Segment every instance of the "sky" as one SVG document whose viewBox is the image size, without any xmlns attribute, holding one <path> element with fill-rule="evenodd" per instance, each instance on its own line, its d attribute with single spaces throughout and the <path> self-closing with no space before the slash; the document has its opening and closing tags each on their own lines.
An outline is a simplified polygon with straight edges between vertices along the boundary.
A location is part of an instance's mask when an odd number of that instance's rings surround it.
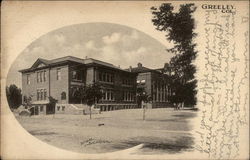
<svg viewBox="0 0 250 160">
<path fill-rule="evenodd" d="M 42 36 L 30 44 L 16 59 L 9 70 L 7 84 L 15 84 L 19 87 L 21 87 L 21 74 L 17 70 L 28 68 L 39 58 L 49 59 L 59 58 L 65 56 L 73 56 L 81 58 L 92 58 L 111 63 L 116 66 L 119 66 L 124 69 L 130 67 L 128 66 L 136 67 L 139 62 L 143 64 L 143 66 L 151 68 L 159 68 L 164 66 L 164 63 L 169 62 L 172 55 L 166 51 L 166 46 L 160 43 L 160 42 L 146 34 L 136 29 L 121 25 L 109 23 L 87 23 L 83 24 L 72 25 L 57 29 Z"/>
</svg>

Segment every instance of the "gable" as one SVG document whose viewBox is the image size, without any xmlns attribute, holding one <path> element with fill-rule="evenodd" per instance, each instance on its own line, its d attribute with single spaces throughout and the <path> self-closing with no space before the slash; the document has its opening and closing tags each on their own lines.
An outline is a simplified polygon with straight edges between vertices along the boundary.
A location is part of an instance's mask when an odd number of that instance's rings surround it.
<svg viewBox="0 0 250 160">
<path fill-rule="evenodd" d="M 40 68 L 46 66 L 44 63 L 40 63 L 36 68 Z"/>
<path fill-rule="evenodd" d="M 46 63 L 47 60 L 45 60 L 38 58 L 36 62 L 33 64 L 31 68 L 35 69 L 33 68 L 39 68 L 43 67 L 47 65 L 47 61 Z"/>
</svg>

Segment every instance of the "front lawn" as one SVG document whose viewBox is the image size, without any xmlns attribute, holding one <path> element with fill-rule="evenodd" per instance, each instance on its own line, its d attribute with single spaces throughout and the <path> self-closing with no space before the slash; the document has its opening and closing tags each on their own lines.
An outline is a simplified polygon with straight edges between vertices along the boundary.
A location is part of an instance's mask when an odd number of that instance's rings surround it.
<svg viewBox="0 0 250 160">
<path fill-rule="evenodd" d="M 142 120 L 142 109 L 132 109 L 111 111 L 93 115 L 91 121 L 88 115 L 66 115 L 60 114 L 54 116 L 52 115 L 42 115 L 30 117 L 21 117 L 17 116 L 17 119 L 26 130 L 31 134 L 35 136 L 39 139 L 49 144 L 65 149 L 77 152 L 88 153 L 97 153 L 110 152 L 129 148 L 143 143 L 142 148 L 138 150 L 138 154 L 150 154 L 171 153 L 175 153 L 192 149 L 193 139 L 189 132 L 191 129 L 189 122 L 197 113 L 193 111 L 175 111 L 169 108 L 163 108 L 159 109 L 151 109 L 146 111 L 146 121 Z"/>
</svg>

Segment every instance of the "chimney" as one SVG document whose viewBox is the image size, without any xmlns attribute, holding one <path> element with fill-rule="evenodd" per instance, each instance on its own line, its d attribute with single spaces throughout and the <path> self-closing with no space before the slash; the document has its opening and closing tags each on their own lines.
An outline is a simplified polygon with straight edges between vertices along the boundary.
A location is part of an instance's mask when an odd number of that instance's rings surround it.
<svg viewBox="0 0 250 160">
<path fill-rule="evenodd" d="M 86 59 L 89 57 L 85 56 L 85 60 Z"/>
<path fill-rule="evenodd" d="M 142 67 L 142 63 L 139 62 L 138 64 L 138 68 L 141 68 Z"/>
<path fill-rule="evenodd" d="M 132 66 L 129 66 L 129 71 L 132 72 Z"/>
</svg>

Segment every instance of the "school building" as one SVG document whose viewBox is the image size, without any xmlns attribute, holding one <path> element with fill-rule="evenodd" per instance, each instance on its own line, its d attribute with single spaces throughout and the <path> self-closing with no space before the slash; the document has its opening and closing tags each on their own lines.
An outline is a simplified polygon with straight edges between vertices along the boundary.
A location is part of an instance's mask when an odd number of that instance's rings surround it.
<svg viewBox="0 0 250 160">
<path fill-rule="evenodd" d="M 33 107 L 32 114 L 68 113 L 75 113 L 81 114 L 87 106 L 80 104 L 80 100 L 75 97 L 75 91 L 81 87 L 92 83 L 97 82 L 101 85 L 103 96 L 96 106 L 98 108 L 102 111 L 107 111 L 117 109 L 124 109 L 135 108 L 137 107 L 136 100 L 136 83 L 137 73 L 124 70 L 109 63 L 90 58 L 83 59 L 71 56 L 67 56 L 65 57 L 49 60 L 38 58 L 30 68 L 21 70 L 22 76 L 22 91 L 23 97 L 31 97 L 31 103 Z M 58 101 L 56 107 L 52 108 L 48 105 L 49 103 L 48 97 L 50 96 Z"/>
</svg>

